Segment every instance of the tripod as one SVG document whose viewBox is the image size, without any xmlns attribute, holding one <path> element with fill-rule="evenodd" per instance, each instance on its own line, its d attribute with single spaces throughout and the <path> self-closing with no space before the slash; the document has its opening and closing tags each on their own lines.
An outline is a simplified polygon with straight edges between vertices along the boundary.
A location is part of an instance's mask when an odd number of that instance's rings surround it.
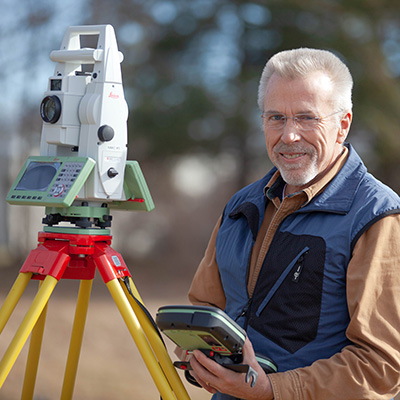
<svg viewBox="0 0 400 400">
<path fill-rule="evenodd" d="M 67 229 L 50 227 L 38 233 L 38 247 L 30 252 L 21 269 L 17 278 L 0 310 L 0 333 L 1 333 L 30 281 L 35 280 L 41 281 L 38 291 L 0 363 L 0 389 L 3 384 L 30 334 L 31 338 L 21 399 L 32 399 L 36 378 L 45 323 L 47 306 L 50 296 L 60 279 L 80 279 L 80 285 L 61 395 L 62 400 L 72 399 L 92 284 L 97 269 L 117 306 L 163 400 L 190 400 L 186 390 L 173 365 L 162 340 L 143 307 L 143 303 L 121 254 L 111 248 L 111 236 L 103 233 L 109 230 L 74 228 Z"/>
</svg>

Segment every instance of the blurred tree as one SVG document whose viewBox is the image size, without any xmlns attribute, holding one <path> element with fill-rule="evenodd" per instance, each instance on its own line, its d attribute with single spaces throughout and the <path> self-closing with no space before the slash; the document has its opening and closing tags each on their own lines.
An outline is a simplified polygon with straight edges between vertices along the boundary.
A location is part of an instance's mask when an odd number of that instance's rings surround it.
<svg viewBox="0 0 400 400">
<path fill-rule="evenodd" d="M 38 79 L 42 79 L 39 93 L 45 90 L 45 80 L 53 67 L 47 56 L 50 49 L 58 47 L 65 28 L 72 24 L 111 23 L 116 29 L 119 45 L 126 57 L 122 65 L 127 99 L 131 110 L 129 124 L 131 158 L 138 154 L 141 160 L 191 153 L 230 154 L 236 158 L 238 175 L 236 185 L 240 186 L 252 179 L 255 171 L 268 168 L 256 100 L 258 80 L 266 59 L 279 50 L 303 46 L 331 49 L 349 65 L 355 80 L 354 103 L 355 118 L 351 135 L 371 170 L 382 180 L 399 190 L 398 178 L 400 142 L 397 131 L 400 121 L 397 105 L 400 99 L 400 2 L 392 0 L 308 0 L 232 1 L 220 0 L 86 0 L 67 10 L 61 2 L 21 0 L 25 6 L 15 15 L 11 0 L 5 0 L 2 9 L 3 19 L 12 14 L 13 18 L 1 27 L 0 79 L 7 95 L 2 97 L 0 116 L 5 121 L 12 107 L 37 110 L 37 96 L 32 103 L 32 93 L 37 93 Z M 35 137 L 28 141 L 28 146 L 38 141 L 40 119 L 36 119 Z M 19 65 L 11 75 L 7 65 Z M 43 80 L 44 66 L 47 71 Z"/>
<path fill-rule="evenodd" d="M 331 49 L 347 63 L 355 79 L 354 103 L 355 119 L 351 134 L 375 174 L 399 191 L 399 183 L 396 172 L 399 168 L 400 141 L 397 133 L 400 122 L 400 114 L 397 108 L 400 98 L 399 66 L 400 52 L 400 4 L 396 1 L 325 0 L 321 1 L 281 0 L 238 2 L 223 0 L 148 0 L 114 1 L 111 6 L 108 0 L 90 0 L 87 23 L 112 23 L 116 29 L 119 45 L 126 57 L 122 65 L 126 94 L 131 111 L 129 122 L 131 151 L 140 153 L 141 159 L 177 154 L 203 152 L 219 153 L 226 152 L 235 155 L 238 165 L 237 187 L 249 181 L 253 165 L 265 164 L 265 152 L 256 103 L 258 79 L 266 60 L 278 50 L 299 47 L 313 47 Z"/>
</svg>

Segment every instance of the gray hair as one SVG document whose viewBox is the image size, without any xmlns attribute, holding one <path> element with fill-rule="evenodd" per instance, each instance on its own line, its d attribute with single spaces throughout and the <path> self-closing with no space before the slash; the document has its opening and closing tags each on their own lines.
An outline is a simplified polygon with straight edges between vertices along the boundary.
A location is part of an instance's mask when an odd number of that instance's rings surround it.
<svg viewBox="0 0 400 400">
<path fill-rule="evenodd" d="M 335 87 L 335 97 L 332 101 L 335 108 L 345 110 L 352 110 L 352 94 L 353 80 L 350 72 L 348 68 L 339 58 L 329 51 L 316 49 L 304 48 L 299 48 L 280 52 L 271 57 L 264 68 L 260 81 L 258 91 L 258 105 L 263 112 L 265 90 L 272 75 L 275 74 L 283 78 L 293 79 L 306 76 L 313 72 L 320 71 L 324 72 L 329 76 Z"/>
</svg>

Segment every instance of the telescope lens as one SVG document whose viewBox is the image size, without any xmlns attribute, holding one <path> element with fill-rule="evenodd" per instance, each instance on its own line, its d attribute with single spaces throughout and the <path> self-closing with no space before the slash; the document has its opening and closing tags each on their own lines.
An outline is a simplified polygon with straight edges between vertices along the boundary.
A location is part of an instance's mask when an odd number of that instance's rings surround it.
<svg viewBox="0 0 400 400">
<path fill-rule="evenodd" d="M 55 124 L 59 119 L 61 114 L 61 102 L 57 96 L 48 96 L 43 99 L 40 107 L 40 111 L 41 117 L 44 122 Z"/>
</svg>

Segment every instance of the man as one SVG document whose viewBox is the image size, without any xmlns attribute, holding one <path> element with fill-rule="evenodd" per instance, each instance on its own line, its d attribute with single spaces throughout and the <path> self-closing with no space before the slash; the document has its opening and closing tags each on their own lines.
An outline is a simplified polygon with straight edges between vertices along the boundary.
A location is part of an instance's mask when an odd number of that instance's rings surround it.
<svg viewBox="0 0 400 400">
<path fill-rule="evenodd" d="M 243 352 L 245 362 L 258 372 L 258 380 L 253 388 L 246 384 L 243 375 L 228 370 L 196 351 L 191 360 L 192 376 L 217 399 L 342 399 L 391 399 L 400 389 L 400 197 L 369 174 L 353 147 L 345 142 L 352 120 L 352 78 L 348 69 L 338 58 L 328 51 L 309 49 L 297 49 L 279 53 L 270 59 L 263 72 L 259 88 L 259 99 L 268 154 L 275 167 L 265 177 L 236 193 L 228 203 L 214 230 L 204 257 L 195 275 L 189 295 L 191 303 L 216 306 L 223 309 L 248 332 Z M 278 365 L 278 373 L 266 375 L 255 360 L 254 351 L 273 359 Z"/>
</svg>

